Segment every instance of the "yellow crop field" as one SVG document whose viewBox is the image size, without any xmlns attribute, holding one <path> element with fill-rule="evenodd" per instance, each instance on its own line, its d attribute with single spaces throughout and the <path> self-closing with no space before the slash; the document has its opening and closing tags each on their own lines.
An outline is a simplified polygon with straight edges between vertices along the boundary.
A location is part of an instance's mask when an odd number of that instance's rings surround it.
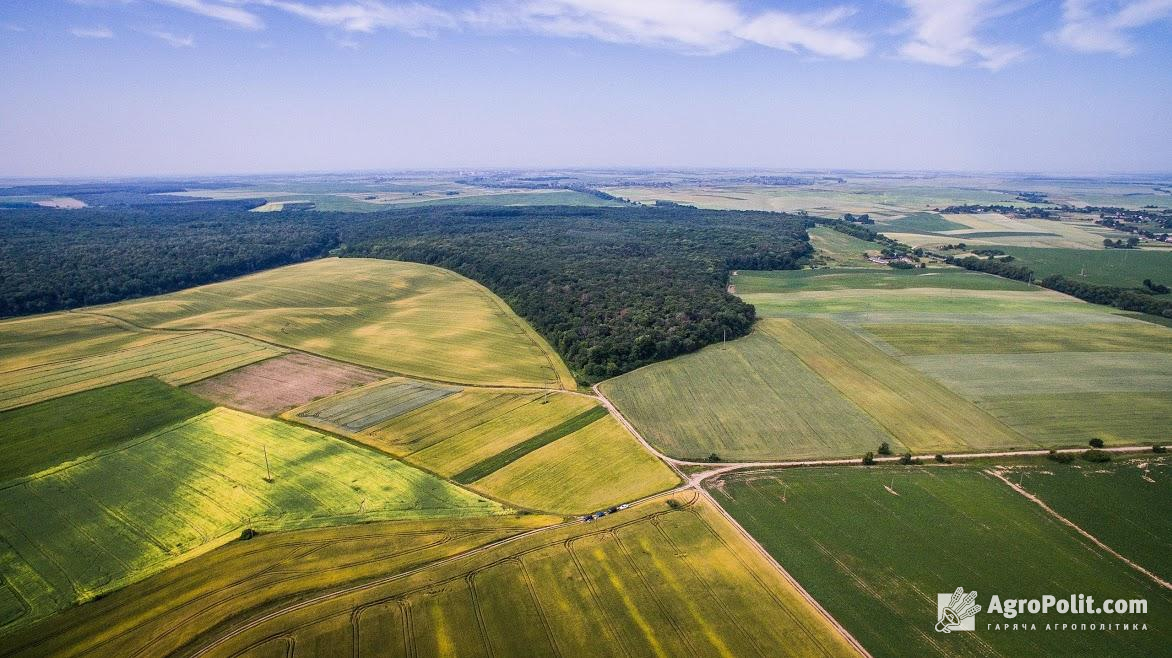
<svg viewBox="0 0 1172 658">
<path fill-rule="evenodd" d="M 247 527 L 268 530 L 394 519 L 445 518 L 506 514 L 507 508 L 392 459 L 310 430 L 221 408 L 215 409 L 56 468 L 0 485 L 0 569 L 6 585 L 27 605 L 27 621 L 132 583 L 200 550 L 225 542 Z"/>
<path fill-rule="evenodd" d="M 571 374 L 550 346 L 501 300 L 485 288 L 450 271 L 426 265 L 373 259 L 343 259 L 329 258 L 276 269 L 158 297 L 101 307 L 98 311 L 146 327 L 225 330 L 353 363 L 428 379 L 462 383 L 561 388 L 575 387 Z"/>
<path fill-rule="evenodd" d="M 113 320 L 80 313 L 54 313 L 4 321 L 0 321 L 0 372 L 4 372 L 69 359 L 75 359 L 167 339 L 173 336 L 163 332 L 137 332 L 119 325 Z"/>
<path fill-rule="evenodd" d="M 1004 449 L 1037 445 L 973 404 L 919 372 L 882 352 L 833 321 L 809 318 L 800 320 L 765 320 L 760 326 L 813 370 L 872 417 L 905 446 L 918 453 L 964 449 Z"/>
<path fill-rule="evenodd" d="M 568 435 L 544 446 L 502 467 L 474 483 L 473 488 L 524 507 L 563 513 L 585 513 L 640 498 L 672 488 L 680 482 L 673 471 L 643 448 L 616 419 L 608 415 Z"/>
<path fill-rule="evenodd" d="M 703 498 L 690 492 L 669 505 L 663 496 L 597 521 L 547 529 L 475 552 L 467 549 L 524 530 L 523 520 L 458 522 L 446 527 L 423 522 L 276 534 L 232 544 L 88 606 L 69 611 L 55 621 L 0 640 L 0 651 L 52 656 L 70 652 L 115 655 L 190 653 L 280 655 L 294 646 L 298 652 L 365 655 L 772 655 L 782 649 L 795 655 L 847 656 L 853 653 L 850 643 Z M 464 549 L 465 555 L 419 569 L 409 568 Z"/>
<path fill-rule="evenodd" d="M 188 384 L 248 364 L 282 354 L 284 350 L 246 338 L 217 332 L 189 332 L 175 335 L 144 345 L 86 357 L 0 372 L 0 411 L 98 387 L 153 376 L 173 385 Z"/>
</svg>

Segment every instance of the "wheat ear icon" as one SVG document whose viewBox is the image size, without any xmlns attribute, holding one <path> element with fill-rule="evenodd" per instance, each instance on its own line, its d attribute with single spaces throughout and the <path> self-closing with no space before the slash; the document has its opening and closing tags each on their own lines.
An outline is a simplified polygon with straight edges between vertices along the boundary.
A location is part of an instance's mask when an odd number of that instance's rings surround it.
<svg viewBox="0 0 1172 658">
<path fill-rule="evenodd" d="M 980 611 L 980 605 L 971 605 L 977 595 L 976 591 L 965 594 L 963 588 L 958 587 L 952 595 L 949 604 L 945 607 L 935 628 L 938 632 L 950 633 L 952 629 L 960 624 L 962 620 L 973 616 Z"/>
</svg>

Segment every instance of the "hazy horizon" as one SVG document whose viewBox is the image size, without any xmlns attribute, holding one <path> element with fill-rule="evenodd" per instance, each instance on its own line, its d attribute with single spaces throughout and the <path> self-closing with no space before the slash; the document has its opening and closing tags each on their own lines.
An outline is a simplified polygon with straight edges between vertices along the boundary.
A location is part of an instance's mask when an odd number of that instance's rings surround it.
<svg viewBox="0 0 1172 658">
<path fill-rule="evenodd" d="M 1172 0 L 1038 2 L 989 0 L 848 2 L 680 0 L 505 0 L 394 2 L 387 0 L 52 0 L 0 8 L 0 141 L 2 178 L 194 177 L 477 169 L 728 169 L 1102 176 L 1172 172 Z"/>
</svg>

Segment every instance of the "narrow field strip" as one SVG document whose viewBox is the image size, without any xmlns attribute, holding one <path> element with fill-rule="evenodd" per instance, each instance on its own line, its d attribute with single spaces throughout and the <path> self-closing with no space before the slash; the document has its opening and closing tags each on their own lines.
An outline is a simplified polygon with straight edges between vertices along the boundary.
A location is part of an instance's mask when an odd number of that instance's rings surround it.
<svg viewBox="0 0 1172 658">
<path fill-rule="evenodd" d="M 297 418 L 312 419 L 340 427 L 351 432 L 358 432 L 456 393 L 461 389 L 402 378 L 393 378 L 315 402 L 296 412 Z"/>
<path fill-rule="evenodd" d="M 500 469 L 534 451 L 561 438 L 579 430 L 608 415 L 607 410 L 601 406 L 597 406 L 573 417 L 531 438 L 521 442 L 452 476 L 453 481 L 462 484 L 470 484 Z"/>
</svg>

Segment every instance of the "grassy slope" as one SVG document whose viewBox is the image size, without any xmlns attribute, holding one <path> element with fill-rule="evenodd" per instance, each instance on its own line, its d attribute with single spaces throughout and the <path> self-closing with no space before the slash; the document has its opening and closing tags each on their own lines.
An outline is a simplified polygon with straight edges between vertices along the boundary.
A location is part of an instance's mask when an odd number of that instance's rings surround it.
<svg viewBox="0 0 1172 658">
<path fill-rule="evenodd" d="M 102 307 L 100 311 L 143 326 L 224 329 L 350 362 L 431 379 L 479 384 L 573 387 L 573 380 L 562 362 L 547 344 L 498 298 L 482 286 L 449 271 L 425 265 L 368 259 L 322 259 L 149 299 Z"/>
<path fill-rule="evenodd" d="M 123 442 L 134 437 L 210 410 L 213 406 L 199 398 L 151 378 L 147 378 L 79 393 L 0 413 L 0 448 L 4 457 L 0 464 L 0 482 L 36 473 Z"/>
<path fill-rule="evenodd" d="M 475 483 L 473 487 L 518 505 L 553 512 L 580 514 L 638 499 L 671 488 L 679 483 L 679 478 L 665 465 L 648 452 L 613 418 L 607 415 L 502 467 Z"/>
<path fill-rule="evenodd" d="M 505 513 L 504 508 L 394 460 L 309 430 L 224 409 L 217 409 L 21 484 L 0 488 L 0 529 L 7 544 L 0 546 L 0 563 L 7 582 L 31 605 L 31 616 L 43 615 L 157 572 L 193 549 L 223 541 L 246 526 L 275 529 L 388 519 L 479 516 Z M 265 480 L 270 464 L 273 481 Z"/>
<path fill-rule="evenodd" d="M 641 369 L 603 383 L 601 389 L 648 440 L 673 457 L 703 460 L 713 453 L 729 461 L 851 455 L 874 449 L 882 441 L 899 444 L 868 416 L 768 335 L 759 331 L 743 339 Z"/>
<path fill-rule="evenodd" d="M 566 656 L 607 655 L 771 655 L 781 647 L 794 654 L 849 655 L 849 649 L 822 618 L 710 507 L 701 501 L 674 511 L 661 498 L 590 524 L 574 524 L 430 567 L 408 577 L 388 578 L 413 566 L 462 549 L 452 544 L 483 544 L 502 534 L 502 529 L 468 538 L 464 526 L 412 525 L 394 537 L 394 524 L 275 535 L 229 546 L 155 578 L 9 640 L 4 648 L 25 647 L 29 653 L 51 654 L 66 649 L 116 655 L 172 653 L 229 615 L 252 616 L 274 601 L 307 600 L 328 589 L 383 577 L 349 596 L 324 597 L 295 611 L 277 611 L 266 624 L 247 629 L 215 650 L 229 656 L 271 638 L 276 640 L 253 650 L 285 650 L 288 638 L 300 650 L 336 653 L 404 651 L 410 655 L 466 654 L 527 655 L 559 653 Z M 276 563 L 284 578 L 267 577 L 260 572 Z M 388 555 L 372 564 L 370 556 Z"/>
<path fill-rule="evenodd" d="M 250 339 L 217 332 L 191 332 L 174 335 L 165 340 L 112 352 L 0 373 L 0 409 L 8 409 L 94 388 L 151 376 L 157 377 L 168 383 L 178 385 L 190 383 L 245 365 L 281 354 L 283 350 Z"/>
<path fill-rule="evenodd" d="M 1030 268 L 1040 277 L 1058 273 L 1072 279 L 1096 284 L 1126 287 L 1141 287 L 1143 279 L 1151 279 L 1157 283 L 1172 285 L 1172 252 L 1162 251 L 1087 249 L 1036 248 L 1030 247 L 1000 247 L 1003 251 L 1016 257 L 1021 264 Z M 1081 274 L 1085 267 L 1085 277 Z"/>
<path fill-rule="evenodd" d="M 866 259 L 864 252 L 881 250 L 882 246 L 877 243 L 860 239 L 823 226 L 808 229 L 810 241 L 817 251 L 816 262 L 827 265 L 845 267 L 860 267 L 872 269 L 887 268 L 883 265 L 876 264 Z"/>
<path fill-rule="evenodd" d="M 873 469 L 851 468 L 790 471 L 773 475 L 755 474 L 729 478 L 713 495 L 875 656 L 914 655 L 1149 655 L 1162 652 L 1169 639 L 1163 620 L 1172 617 L 1172 595 L 1088 542 L 1000 482 L 973 469 Z M 1081 593 L 1103 598 L 1147 598 L 1149 614 L 1106 619 L 1072 615 L 1023 615 L 1011 620 L 984 613 L 978 615 L 976 632 L 943 634 L 934 632 L 936 592 L 950 592 L 959 586 L 979 593 L 978 603 L 985 606 L 994 592 L 1003 598 L 1028 598 Z M 1148 622 L 1149 631 L 1067 631 L 997 632 L 984 629 L 984 624 L 997 623 Z M 898 496 L 884 489 L 891 484 Z"/>
<path fill-rule="evenodd" d="M 736 285 L 738 294 L 779 293 L 810 291 L 929 288 L 945 288 L 963 290 L 995 290 L 1028 291 L 1036 289 L 1025 283 L 987 274 L 952 268 L 923 270 L 895 270 L 885 266 L 880 270 L 870 271 L 848 268 L 827 268 L 793 271 L 742 271 L 732 280 Z"/>
<path fill-rule="evenodd" d="M 1141 455 L 1108 465 L 1066 465 L 1048 464 L 1043 467 L 1015 469 L 1025 472 L 1009 476 L 1012 481 L 1021 483 L 1026 490 L 1038 496 L 1054 509 L 1129 559 L 1154 572 L 1165 580 L 1172 581 L 1172 568 L 1167 559 L 1172 553 L 1172 515 L 1157 512 L 1172 508 L 1172 459 L 1153 455 Z"/>
</svg>

